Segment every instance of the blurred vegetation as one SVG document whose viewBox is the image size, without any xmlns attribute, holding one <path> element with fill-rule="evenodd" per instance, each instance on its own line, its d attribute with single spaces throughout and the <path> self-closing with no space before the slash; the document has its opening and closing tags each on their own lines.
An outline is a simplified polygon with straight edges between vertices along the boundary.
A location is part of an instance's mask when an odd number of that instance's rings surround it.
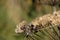
<svg viewBox="0 0 60 40">
<path fill-rule="evenodd" d="M 35 19 L 35 18 L 43 15 L 47 13 L 52 13 L 53 10 L 51 6 L 48 5 L 39 5 L 37 4 L 36 5 L 34 4 L 34 5 L 32 5 L 32 0 L 19 0 L 17 1 L 17 0 L 13 0 L 13 4 L 17 6 L 18 5 L 20 8 L 17 9 L 20 9 L 19 11 L 22 11 L 20 13 L 18 12 L 16 14 L 18 13 L 18 15 L 20 15 L 19 17 L 20 17 L 20 19 L 18 18 L 18 20 L 22 21 L 21 20 L 27 20 L 27 22 L 31 22 L 32 20 Z M 24 36 L 23 34 L 20 34 L 20 35 L 15 34 L 14 30 L 15 30 L 15 28 L 17 23 L 14 22 L 14 20 L 12 20 L 13 19 L 8 17 L 8 15 L 7 15 L 8 13 L 7 13 L 7 10 L 8 9 L 7 7 L 6 4 L 9 0 L 0 0 L 0 40 L 23 40 Z M 12 4 L 9 4 L 9 5 L 12 5 Z M 55 7 L 59 9 L 58 7 Z M 14 2 L 16 3 L 14 4 Z M 13 11 L 16 12 L 16 11 Z M 12 2 L 12 0 L 11 1 Z M 39 7 L 41 7 L 39 8 Z M 43 1 L 43 0 L 42 0 Z M 14 6 L 15 7 L 15 6 Z M 21 9 L 20 8 L 21 8 Z M 16 9 L 15 9 L 16 10 Z M 13 15 L 13 14 L 12 15 Z M 15 16 L 15 15 L 14 15 Z M 13 17 L 13 16 L 12 17 Z M 17 16 L 16 17 L 17 17 Z"/>
</svg>

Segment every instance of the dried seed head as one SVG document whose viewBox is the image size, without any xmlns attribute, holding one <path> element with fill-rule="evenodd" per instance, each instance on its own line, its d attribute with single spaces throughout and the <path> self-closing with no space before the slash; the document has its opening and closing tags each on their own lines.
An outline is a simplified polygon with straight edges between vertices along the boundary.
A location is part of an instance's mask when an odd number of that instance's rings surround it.
<svg viewBox="0 0 60 40">
<path fill-rule="evenodd" d="M 22 33 L 24 29 L 24 28 L 27 23 L 26 21 L 22 21 L 22 22 L 16 25 L 16 27 L 15 32 L 18 33 Z"/>
</svg>

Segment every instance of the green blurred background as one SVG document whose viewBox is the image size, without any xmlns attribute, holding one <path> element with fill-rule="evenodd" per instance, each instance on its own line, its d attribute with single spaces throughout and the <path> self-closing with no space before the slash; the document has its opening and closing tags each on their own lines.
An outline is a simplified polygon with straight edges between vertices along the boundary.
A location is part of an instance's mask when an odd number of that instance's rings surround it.
<svg viewBox="0 0 60 40">
<path fill-rule="evenodd" d="M 33 8 L 32 3 L 31 1 L 33 0 L 0 0 L 0 40 L 23 40 L 24 36 L 23 34 L 18 35 L 14 33 L 16 32 L 14 32 L 15 30 L 16 24 L 20 23 L 22 20 L 25 20 L 29 23 L 30 22 L 37 17 L 41 16 L 48 13 L 52 13 L 53 11 L 52 7 L 48 5 L 40 5 L 36 4 Z M 57 10 L 59 10 L 59 8 L 60 7 L 56 6 Z M 44 1 L 42 0 L 42 2 L 46 2 Z"/>
</svg>

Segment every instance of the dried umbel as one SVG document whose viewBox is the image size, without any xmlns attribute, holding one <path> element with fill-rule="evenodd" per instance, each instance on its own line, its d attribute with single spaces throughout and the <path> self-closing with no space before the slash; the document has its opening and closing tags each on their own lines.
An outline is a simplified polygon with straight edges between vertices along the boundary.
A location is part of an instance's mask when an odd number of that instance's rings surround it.
<svg viewBox="0 0 60 40">
<path fill-rule="evenodd" d="M 28 37 L 32 37 L 32 35 L 37 35 L 35 36 L 41 37 L 37 34 L 35 34 L 39 32 L 43 34 L 44 33 L 47 31 L 48 31 L 46 35 L 45 33 L 46 37 L 48 33 L 48 38 L 49 36 L 50 40 L 55 40 L 53 36 L 53 35 L 57 35 L 57 40 L 59 40 L 60 34 L 59 36 L 59 31 L 56 31 L 55 28 L 57 29 L 57 27 L 60 31 L 60 25 L 59 27 L 60 23 L 60 17 L 57 15 L 60 15 L 60 12 L 58 11 L 57 10 L 56 14 L 47 14 L 41 17 L 35 19 L 31 22 L 27 24 L 26 21 L 23 21 L 17 25 L 15 31 L 17 34 L 20 33 L 24 32 L 25 35 L 28 39 Z M 50 31 L 52 32 L 49 32 Z M 51 33 L 52 33 L 52 34 L 51 35 Z"/>
</svg>

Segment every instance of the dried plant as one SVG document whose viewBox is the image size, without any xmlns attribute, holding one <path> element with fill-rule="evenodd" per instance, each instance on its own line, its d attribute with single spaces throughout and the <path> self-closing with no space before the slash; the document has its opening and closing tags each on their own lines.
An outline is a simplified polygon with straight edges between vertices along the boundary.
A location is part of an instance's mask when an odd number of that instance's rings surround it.
<svg viewBox="0 0 60 40">
<path fill-rule="evenodd" d="M 24 29 L 22 29 L 19 31 L 23 30 L 25 35 L 25 38 L 26 36 L 28 40 L 45 40 L 43 39 L 50 40 L 59 40 L 60 38 L 60 33 L 59 33 L 60 31 L 59 27 L 60 28 L 59 24 L 60 26 L 60 20 L 59 22 L 60 18 L 58 15 L 60 15 L 59 12 L 60 14 L 59 10 L 58 12 L 55 13 L 57 14 L 47 14 L 41 17 L 34 19 L 31 23 L 27 24 L 22 24 L 26 26 L 21 26 L 19 23 L 20 27 L 19 25 L 20 29 L 22 27 Z M 25 27 L 26 28 L 24 28 L 24 27 Z M 19 33 L 19 32 L 18 31 L 18 33 Z M 45 37 L 46 37 L 46 38 L 45 39 Z"/>
<path fill-rule="evenodd" d="M 18 26 L 20 30 L 16 30 L 18 31 L 21 31 L 22 29 L 22 32 L 17 32 L 17 34 L 24 32 L 22 33 L 24 33 L 26 40 L 59 40 L 60 38 L 60 20 L 59 22 L 60 18 L 60 11 L 56 11 L 55 6 L 55 5 L 59 5 L 58 1 L 54 0 L 51 0 L 47 2 L 47 3 L 45 1 L 43 2 L 40 3 L 40 0 L 39 0 L 39 3 L 38 2 L 38 0 L 37 2 L 36 0 L 32 2 L 34 6 L 36 6 L 35 3 L 39 4 L 40 5 L 43 4 L 43 5 L 47 4 L 45 5 L 47 5 L 53 6 L 54 11 L 53 9 L 53 14 L 50 14 L 50 13 L 42 16 L 33 20 L 31 20 L 33 21 L 27 24 L 21 24 L 23 25 L 20 24 L 16 26 Z M 29 12 L 31 15 L 31 10 Z M 18 29 L 17 27 L 16 29 Z M 19 27 L 19 25 L 20 25 L 20 26 Z M 45 2 L 45 3 L 45 4 L 44 3 Z"/>
</svg>

